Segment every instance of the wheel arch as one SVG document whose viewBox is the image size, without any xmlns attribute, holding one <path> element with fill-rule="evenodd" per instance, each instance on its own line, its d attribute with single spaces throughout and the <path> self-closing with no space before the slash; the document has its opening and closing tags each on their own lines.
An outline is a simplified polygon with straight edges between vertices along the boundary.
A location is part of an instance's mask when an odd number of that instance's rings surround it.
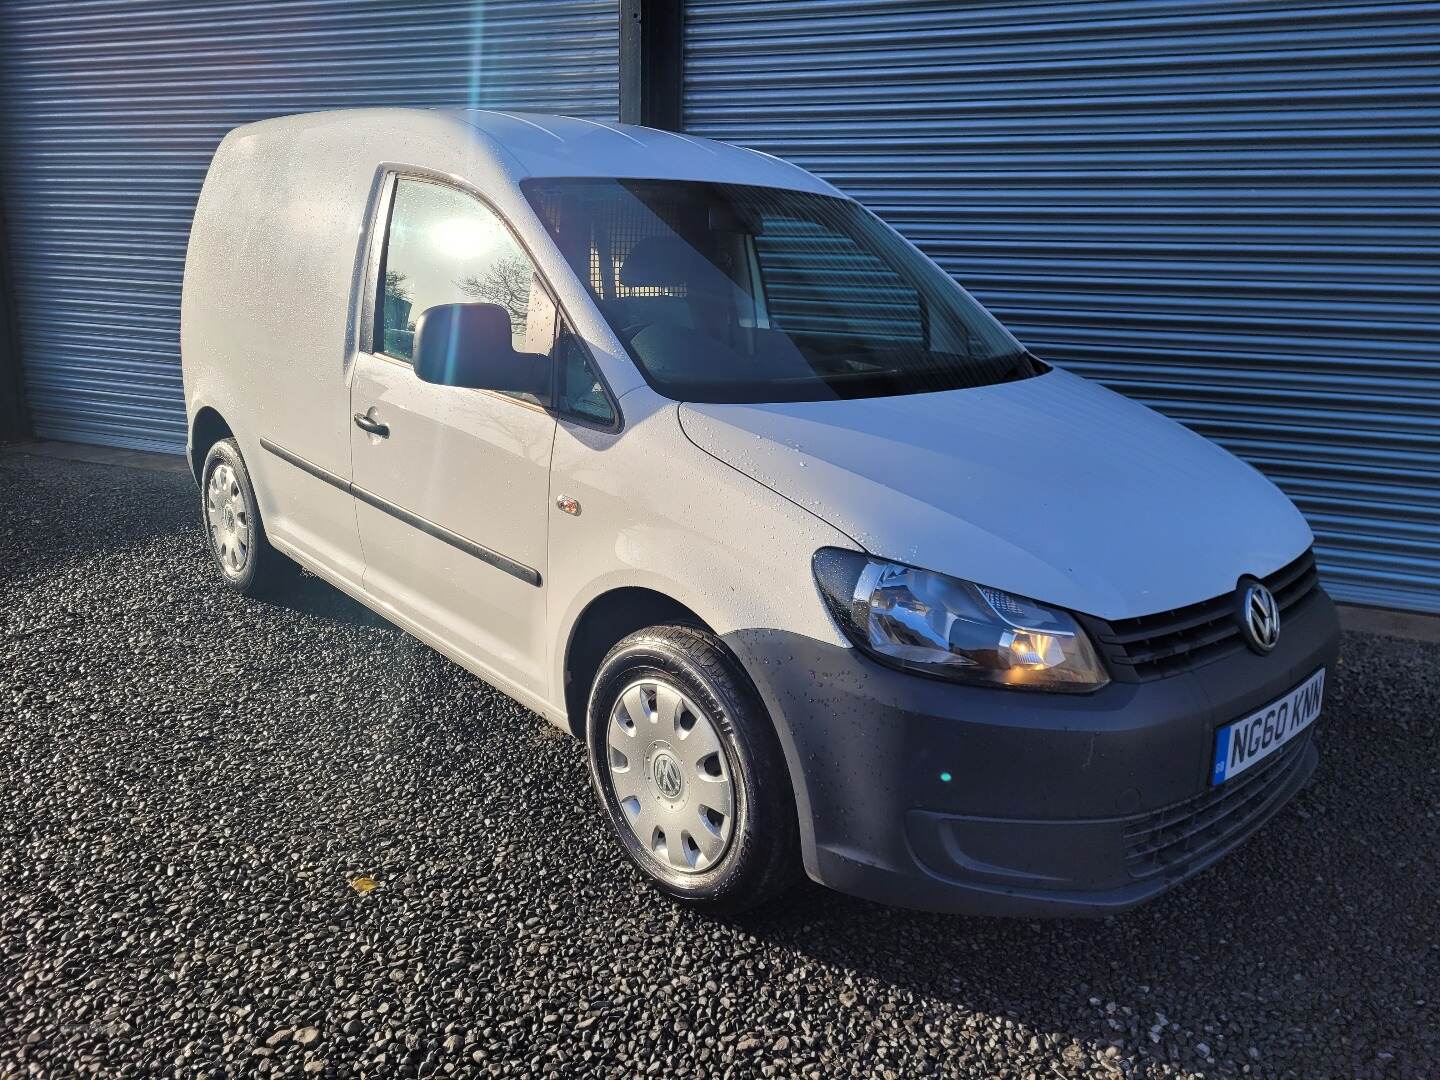
<svg viewBox="0 0 1440 1080">
<path fill-rule="evenodd" d="M 679 600 L 655 589 L 643 586 L 628 585 L 612 588 L 592 598 L 574 621 L 567 639 L 563 671 L 566 718 L 569 729 L 577 738 L 584 740 L 589 691 L 601 662 L 612 647 L 627 635 L 651 625 L 684 624 L 715 633 L 711 626 L 697 613 Z"/>
<path fill-rule="evenodd" d="M 191 422 L 189 436 L 188 456 L 191 472 L 197 483 L 201 481 L 201 474 L 206 457 L 216 442 L 234 436 L 233 430 L 218 410 L 211 406 L 207 405 L 197 410 Z"/>
</svg>

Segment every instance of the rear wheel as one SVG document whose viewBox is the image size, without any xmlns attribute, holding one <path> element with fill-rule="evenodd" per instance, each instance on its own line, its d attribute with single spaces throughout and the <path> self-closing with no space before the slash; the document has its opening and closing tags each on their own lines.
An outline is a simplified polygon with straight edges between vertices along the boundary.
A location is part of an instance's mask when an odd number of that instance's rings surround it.
<svg viewBox="0 0 1440 1080">
<path fill-rule="evenodd" d="M 208 451 L 201 474 L 201 511 L 210 555 L 225 585 L 247 595 L 269 594 L 291 583 L 298 573 L 298 566 L 273 548 L 268 542 L 250 478 L 237 444 L 232 437 L 216 442 Z"/>
<path fill-rule="evenodd" d="M 799 865 L 795 810 L 783 756 L 771 722 L 743 670 L 715 636 L 688 626 L 656 626 L 630 635 L 613 648 L 601 665 L 592 689 L 588 718 L 588 739 L 592 779 L 613 829 L 625 853 L 647 879 L 666 894 L 689 905 L 717 911 L 739 911 L 778 896 L 793 880 Z"/>
</svg>

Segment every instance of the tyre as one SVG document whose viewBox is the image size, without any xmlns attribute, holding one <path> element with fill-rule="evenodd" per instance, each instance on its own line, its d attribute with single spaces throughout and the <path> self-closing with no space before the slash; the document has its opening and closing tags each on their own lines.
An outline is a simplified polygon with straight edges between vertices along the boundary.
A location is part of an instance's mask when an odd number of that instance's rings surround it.
<svg viewBox="0 0 1440 1080">
<path fill-rule="evenodd" d="M 298 574 L 298 566 L 273 548 L 268 542 L 248 471 L 235 439 L 229 438 L 216 442 L 207 454 L 201 474 L 201 512 L 210 554 L 223 582 L 232 589 L 249 596 L 271 595 L 292 583 Z"/>
<path fill-rule="evenodd" d="M 796 811 L 781 748 L 768 715 L 740 665 L 713 635 L 690 626 L 655 626 L 627 636 L 604 658 L 592 686 L 587 719 L 588 748 L 592 779 L 611 826 L 627 856 L 655 888 L 686 905 L 715 912 L 738 912 L 776 897 L 794 881 L 799 865 Z"/>
</svg>

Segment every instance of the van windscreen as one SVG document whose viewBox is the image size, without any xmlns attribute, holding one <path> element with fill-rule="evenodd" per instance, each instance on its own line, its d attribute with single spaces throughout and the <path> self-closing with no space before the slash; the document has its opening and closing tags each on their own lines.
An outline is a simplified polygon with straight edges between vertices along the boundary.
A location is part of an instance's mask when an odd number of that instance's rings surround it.
<svg viewBox="0 0 1440 1080">
<path fill-rule="evenodd" d="M 672 399 L 699 402 L 782 402 L 897 395 L 976 387 L 1033 376 L 1047 370 L 964 290 L 857 203 L 847 199 L 793 190 L 702 182 L 618 179 L 533 179 L 522 182 L 525 195 L 652 387 Z"/>
</svg>

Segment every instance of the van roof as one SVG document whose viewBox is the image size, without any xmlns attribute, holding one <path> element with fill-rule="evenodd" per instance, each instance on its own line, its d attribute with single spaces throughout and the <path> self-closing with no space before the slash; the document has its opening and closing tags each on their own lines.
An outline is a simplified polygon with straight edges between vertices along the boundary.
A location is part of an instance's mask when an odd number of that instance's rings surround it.
<svg viewBox="0 0 1440 1080">
<path fill-rule="evenodd" d="M 761 152 L 694 136 L 638 126 L 555 115 L 479 110 L 454 110 L 453 115 L 497 143 L 531 176 L 617 176 L 638 175 L 660 178 L 706 178 L 720 168 L 727 174 L 734 169 L 755 173 L 754 183 L 775 186 L 816 188 L 816 178 L 796 166 Z"/>
<path fill-rule="evenodd" d="M 500 172 L 516 180 L 532 177 L 607 177 L 708 180 L 787 188 L 839 195 L 828 183 L 794 165 L 764 153 L 690 135 L 632 125 L 540 113 L 470 109 L 364 108 L 302 114 L 265 120 L 237 129 L 236 135 L 263 132 L 294 137 L 308 130 L 340 125 L 364 132 L 368 143 L 383 157 L 388 135 L 424 128 L 445 139 L 469 138 Z"/>
</svg>

